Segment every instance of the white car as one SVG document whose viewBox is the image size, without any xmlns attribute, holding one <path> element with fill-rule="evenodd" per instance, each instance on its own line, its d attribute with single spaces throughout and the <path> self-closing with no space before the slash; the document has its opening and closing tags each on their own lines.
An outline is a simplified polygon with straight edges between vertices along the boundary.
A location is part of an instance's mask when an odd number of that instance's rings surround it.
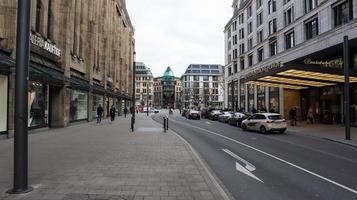
<svg viewBox="0 0 357 200">
<path fill-rule="evenodd" d="M 279 114 L 273 113 L 257 113 L 259 114 L 255 114 L 243 121 L 241 126 L 243 130 L 248 130 L 259 131 L 264 134 L 271 131 L 277 131 L 284 134 L 287 129 L 287 125 L 286 120 L 282 118 L 283 117 Z"/>
</svg>

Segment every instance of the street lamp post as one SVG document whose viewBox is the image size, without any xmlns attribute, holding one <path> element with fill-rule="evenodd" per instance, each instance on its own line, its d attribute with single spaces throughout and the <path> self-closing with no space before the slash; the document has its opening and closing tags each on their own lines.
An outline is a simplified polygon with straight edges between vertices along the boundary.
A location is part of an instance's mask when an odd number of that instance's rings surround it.
<svg viewBox="0 0 357 200">
<path fill-rule="evenodd" d="M 349 52 L 349 46 L 348 42 L 349 42 L 348 36 L 344 36 L 344 41 L 343 45 L 344 53 L 344 74 L 345 78 L 344 87 L 344 97 L 345 117 L 345 139 L 347 140 L 351 140 L 350 128 L 351 124 L 350 107 L 350 90 L 349 71 L 349 61 L 350 57 Z"/>
<path fill-rule="evenodd" d="M 136 99 L 135 86 L 136 70 L 136 66 L 135 57 L 136 53 L 134 50 L 133 55 L 133 71 L 132 84 L 133 82 L 132 89 L 132 110 L 131 127 L 132 131 L 134 131 L 135 117 L 135 109 L 136 101 L 135 103 Z"/>
<path fill-rule="evenodd" d="M 28 77 L 29 57 L 30 49 L 29 45 L 30 29 L 31 5 L 31 1 L 27 0 L 18 0 L 17 23 L 16 58 L 16 75 L 15 98 L 15 122 L 14 145 L 14 171 L 13 188 L 7 193 L 16 194 L 27 193 L 33 190 L 28 185 L 28 116 L 27 112 L 28 108 L 28 99 L 27 95 L 28 89 Z"/>
<path fill-rule="evenodd" d="M 147 116 L 149 116 L 149 86 L 147 82 L 147 93 L 146 97 L 147 101 Z"/>
</svg>

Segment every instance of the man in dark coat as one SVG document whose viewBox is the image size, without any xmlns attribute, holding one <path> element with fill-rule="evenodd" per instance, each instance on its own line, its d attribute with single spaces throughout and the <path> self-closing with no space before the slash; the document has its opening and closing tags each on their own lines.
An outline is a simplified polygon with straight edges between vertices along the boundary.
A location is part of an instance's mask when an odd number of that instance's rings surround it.
<svg viewBox="0 0 357 200">
<path fill-rule="evenodd" d="M 128 114 L 128 108 L 126 106 L 124 109 L 124 115 L 126 119 L 126 115 Z"/>
<path fill-rule="evenodd" d="M 110 109 L 110 113 L 111 121 L 114 121 L 115 120 L 115 116 L 116 110 L 113 104 Z"/>
<path fill-rule="evenodd" d="M 101 105 L 99 103 L 99 106 L 97 108 L 97 123 L 101 123 L 102 116 L 104 111 Z"/>
</svg>

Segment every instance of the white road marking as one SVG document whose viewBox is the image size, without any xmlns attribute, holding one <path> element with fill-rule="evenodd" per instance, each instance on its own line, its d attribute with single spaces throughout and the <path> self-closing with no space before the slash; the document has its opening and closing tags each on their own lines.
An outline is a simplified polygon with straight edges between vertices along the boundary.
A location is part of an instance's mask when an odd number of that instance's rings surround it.
<svg viewBox="0 0 357 200">
<path fill-rule="evenodd" d="M 207 121 L 207 122 L 205 123 L 210 125 L 212 123 Z"/>
<path fill-rule="evenodd" d="M 247 161 L 230 151 L 231 150 L 226 149 L 222 149 L 222 151 L 223 151 L 239 161 L 245 164 L 244 168 L 240 163 L 236 162 L 236 170 L 247 175 L 252 178 L 262 183 L 265 183 L 251 172 L 256 171 L 256 167 Z"/>
<path fill-rule="evenodd" d="M 330 179 L 322 176 L 316 173 L 299 166 L 290 162 L 273 155 L 269 153 L 263 151 L 244 143 L 238 141 L 223 135 L 221 135 L 212 131 L 199 127 L 184 123 L 180 122 L 176 120 L 172 120 L 175 121 L 177 123 L 192 127 L 198 129 L 202 130 L 210 134 L 212 134 L 225 139 L 241 145 L 270 157 L 284 163 L 309 174 L 326 181 L 339 187 L 351 192 L 355 194 L 357 194 L 357 190 L 346 186 Z"/>
</svg>

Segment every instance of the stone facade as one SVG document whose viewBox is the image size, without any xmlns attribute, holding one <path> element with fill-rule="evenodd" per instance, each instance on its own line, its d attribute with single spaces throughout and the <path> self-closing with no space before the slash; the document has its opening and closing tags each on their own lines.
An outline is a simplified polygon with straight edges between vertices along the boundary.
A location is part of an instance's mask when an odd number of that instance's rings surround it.
<svg viewBox="0 0 357 200">
<path fill-rule="evenodd" d="M 144 107 L 148 107 L 146 106 L 152 107 L 153 103 L 153 76 L 151 70 L 144 63 L 140 62 L 135 62 L 136 64 L 136 87 L 135 85 L 136 91 L 136 107 L 141 111 L 143 111 Z M 149 104 L 146 103 L 148 102 Z"/>
<path fill-rule="evenodd" d="M 45 122 L 41 125 L 52 127 L 65 127 L 78 118 L 73 116 L 81 109 L 82 120 L 90 121 L 95 117 L 96 101 L 95 94 L 100 96 L 100 104 L 104 107 L 105 116 L 110 104 L 115 106 L 121 112 L 124 101 L 131 99 L 132 91 L 134 48 L 134 30 L 129 17 L 124 0 L 63 0 L 59 1 L 47 0 L 32 0 L 31 17 L 31 55 L 29 80 L 42 85 L 45 97 L 44 110 Z M 16 24 L 17 0 L 1 0 L 0 5 L 0 47 L 11 51 L 11 57 L 15 61 L 16 41 Z M 14 88 L 15 70 L 13 66 L 9 74 L 8 129 L 13 131 L 14 97 Z M 72 103 L 74 90 L 82 91 L 84 96 L 81 107 L 76 107 Z M 43 47 L 53 47 L 52 51 Z"/>
</svg>

